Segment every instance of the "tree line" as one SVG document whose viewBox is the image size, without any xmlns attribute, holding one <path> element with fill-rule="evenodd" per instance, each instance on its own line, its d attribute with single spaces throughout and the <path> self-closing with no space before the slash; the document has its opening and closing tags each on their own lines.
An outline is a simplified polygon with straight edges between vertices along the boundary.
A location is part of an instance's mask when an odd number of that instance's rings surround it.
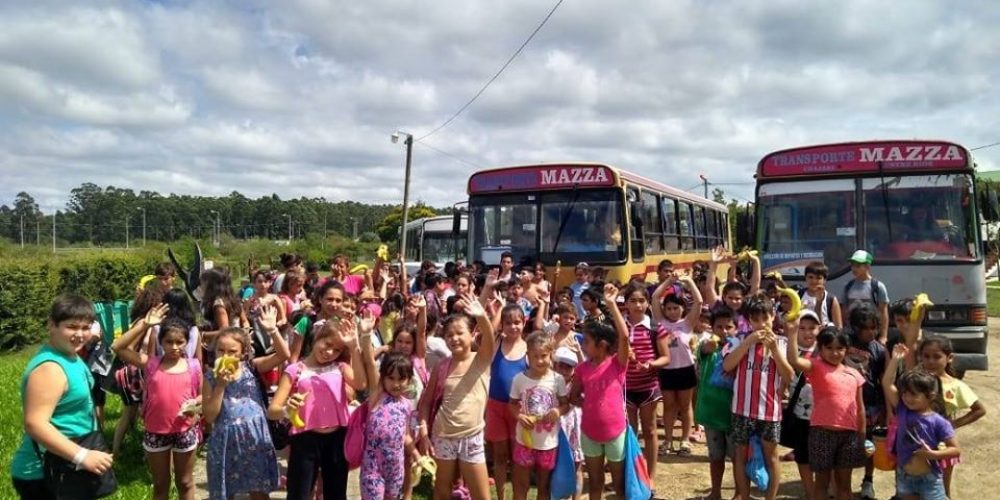
<svg viewBox="0 0 1000 500">
<path fill-rule="evenodd" d="M 72 190 L 65 208 L 54 213 L 43 214 L 35 200 L 28 192 L 19 192 L 11 204 L 0 204 L 0 236 L 16 243 L 48 245 L 55 234 L 58 245 L 87 245 L 116 247 L 140 244 L 142 238 L 168 242 L 184 237 L 211 238 L 216 234 L 242 239 L 282 240 L 334 234 L 369 241 L 393 241 L 397 238 L 401 207 L 387 204 L 367 204 L 356 201 L 330 201 L 320 198 L 281 199 L 277 194 L 251 199 L 235 190 L 225 197 L 215 197 L 167 194 L 144 190 L 137 193 L 131 189 L 108 186 L 103 188 L 93 183 L 85 183 Z M 435 209 L 419 202 L 410 211 L 410 219 L 447 212 L 451 209 Z"/>
</svg>

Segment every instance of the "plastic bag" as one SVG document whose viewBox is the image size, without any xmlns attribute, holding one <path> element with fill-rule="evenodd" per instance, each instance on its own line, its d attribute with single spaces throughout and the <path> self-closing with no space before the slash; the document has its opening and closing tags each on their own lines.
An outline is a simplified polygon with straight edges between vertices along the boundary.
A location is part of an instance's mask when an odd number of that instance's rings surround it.
<svg viewBox="0 0 1000 500">
<path fill-rule="evenodd" d="M 749 457 L 746 466 L 746 473 L 750 480 L 759 490 L 764 491 L 768 490 L 769 478 L 763 455 L 761 441 L 759 436 L 753 435 L 750 439 L 750 444 L 748 448 Z"/>
<path fill-rule="evenodd" d="M 555 467 L 551 473 L 550 494 L 553 499 L 562 499 L 572 497 L 576 492 L 576 476 L 575 465 L 571 446 L 565 433 L 560 429 L 559 436 L 559 442 Z"/>
<path fill-rule="evenodd" d="M 650 478 L 648 474 L 647 465 L 635 433 L 630 425 L 626 425 L 626 435 L 624 455 L 624 491 L 626 500 L 649 500 L 652 495 Z"/>
<path fill-rule="evenodd" d="M 366 427 L 369 410 L 368 402 L 362 402 L 358 408 L 354 409 L 349 418 L 344 444 L 344 453 L 349 469 L 354 469 L 360 467 L 364 452 L 366 435 Z"/>
</svg>

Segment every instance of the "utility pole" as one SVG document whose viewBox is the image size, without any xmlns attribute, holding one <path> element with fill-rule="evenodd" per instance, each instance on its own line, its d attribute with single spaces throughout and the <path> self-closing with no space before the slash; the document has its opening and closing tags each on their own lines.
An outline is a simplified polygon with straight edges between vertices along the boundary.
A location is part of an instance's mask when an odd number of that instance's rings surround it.
<svg viewBox="0 0 1000 500">
<path fill-rule="evenodd" d="M 125 239 L 126 249 L 130 249 L 129 238 L 129 216 L 130 215 L 126 214 L 125 219 Z"/>
<path fill-rule="evenodd" d="M 54 254 L 56 251 L 56 223 L 57 211 L 53 213 L 52 220 L 52 248 Z"/>
<path fill-rule="evenodd" d="M 146 228 L 147 230 L 146 221 L 146 211 L 145 207 L 139 207 L 138 209 L 142 211 L 142 246 L 145 247 L 146 245 Z"/>
<path fill-rule="evenodd" d="M 36 217 L 36 246 L 40 246 L 40 218 Z"/>
<path fill-rule="evenodd" d="M 20 216 L 20 247 L 24 249 L 24 217 L 22 213 Z"/>
<path fill-rule="evenodd" d="M 321 241 L 321 245 L 324 250 L 326 248 L 327 230 L 327 223 L 328 211 L 324 201 L 324 208 L 323 231 L 323 236 Z"/>
<path fill-rule="evenodd" d="M 358 219 L 356 218 L 352 218 L 353 226 L 352 239 L 356 241 L 358 238 Z"/>
<path fill-rule="evenodd" d="M 704 194 L 704 198 L 708 199 L 709 194 L 708 190 L 709 182 L 707 178 L 702 174 L 699 174 L 700 179 L 703 181 Z"/>
</svg>

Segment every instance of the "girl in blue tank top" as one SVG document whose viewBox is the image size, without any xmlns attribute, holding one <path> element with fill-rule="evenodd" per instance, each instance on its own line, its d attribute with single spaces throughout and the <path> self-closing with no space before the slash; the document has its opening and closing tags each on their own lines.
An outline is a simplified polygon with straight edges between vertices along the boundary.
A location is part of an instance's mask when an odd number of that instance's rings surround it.
<svg viewBox="0 0 1000 500">
<path fill-rule="evenodd" d="M 508 304 L 502 310 L 500 316 L 502 339 L 494 356 L 491 366 L 491 374 L 486 412 L 485 439 L 492 443 L 494 458 L 494 478 L 498 499 L 503 499 L 508 470 L 510 469 L 511 445 L 517 423 L 510 410 L 510 390 L 514 377 L 527 369 L 527 346 L 523 338 L 523 332 L 526 321 L 524 313 L 519 304 Z"/>
</svg>

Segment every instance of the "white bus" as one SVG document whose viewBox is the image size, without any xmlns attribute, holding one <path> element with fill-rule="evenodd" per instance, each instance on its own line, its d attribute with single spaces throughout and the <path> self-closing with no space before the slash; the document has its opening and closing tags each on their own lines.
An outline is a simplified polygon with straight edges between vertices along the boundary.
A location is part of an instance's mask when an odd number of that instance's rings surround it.
<svg viewBox="0 0 1000 500">
<path fill-rule="evenodd" d="M 421 263 L 426 260 L 434 261 L 441 270 L 447 261 L 465 260 L 467 232 L 467 217 L 462 214 L 459 230 L 455 232 L 453 215 L 442 216 L 418 219 L 407 223 L 404 229 L 406 233 L 406 247 L 404 251 L 404 259 L 406 263 L 407 273 L 412 276 L 415 272 L 419 271 Z"/>
<path fill-rule="evenodd" d="M 852 277 L 848 257 L 857 249 L 865 249 L 874 255 L 873 275 L 887 286 L 891 300 L 927 293 L 935 305 L 929 309 L 924 323 L 925 331 L 949 337 L 955 349 L 955 368 L 959 371 L 988 369 L 985 272 L 975 182 L 977 172 L 971 153 L 963 146 L 945 141 L 898 140 L 845 143 L 794 148 L 770 153 L 759 162 L 756 178 L 756 236 L 765 271 L 780 271 L 787 281 L 804 284 L 804 267 L 812 260 L 824 261 L 829 268 L 828 289 L 842 298 L 845 286 Z"/>
</svg>

